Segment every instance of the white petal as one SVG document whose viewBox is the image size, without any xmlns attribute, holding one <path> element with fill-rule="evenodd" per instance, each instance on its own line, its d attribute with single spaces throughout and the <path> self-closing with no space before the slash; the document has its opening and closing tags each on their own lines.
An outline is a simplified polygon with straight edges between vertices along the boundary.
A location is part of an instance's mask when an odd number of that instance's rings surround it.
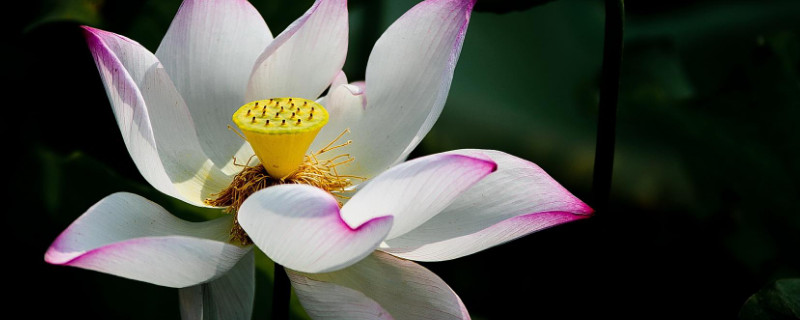
<svg viewBox="0 0 800 320">
<path fill-rule="evenodd" d="M 351 126 L 353 144 L 350 150 L 359 164 L 352 173 L 371 177 L 407 156 L 427 133 L 440 114 L 446 100 L 473 6 L 474 0 L 430 0 L 418 4 L 395 22 L 378 40 L 370 56 L 366 72 L 366 83 L 367 107 L 362 120 Z"/>
<path fill-rule="evenodd" d="M 313 280 L 293 271 L 287 270 L 296 294 L 307 312 L 312 319 L 349 319 L 353 320 L 394 319 L 380 304 L 358 291 L 332 283 Z"/>
<path fill-rule="evenodd" d="M 437 214 L 455 200 L 458 195 L 495 170 L 496 164 L 483 156 L 478 155 L 466 156 L 454 154 L 435 154 L 406 162 L 392 168 L 369 181 L 363 189 L 359 190 L 342 209 L 342 217 L 349 225 L 358 225 L 376 217 L 390 215 L 394 217 L 394 224 L 386 238 L 391 239 L 412 230 Z"/>
<path fill-rule="evenodd" d="M 245 90 L 253 64 L 272 38 L 270 31 L 258 12 L 250 3 L 244 0 L 227 0 L 215 1 L 185 0 L 180 8 L 156 53 L 178 90 L 185 99 L 197 127 L 203 129 L 198 132 L 203 149 L 217 166 L 222 167 L 230 163 L 232 156 L 245 142 L 226 128 L 231 122 L 232 114 L 245 103 Z"/>
<path fill-rule="evenodd" d="M 498 151 L 488 150 L 461 150 L 450 153 L 465 155 L 486 154 L 497 163 L 498 171 L 490 175 L 459 196 L 454 202 L 439 214 L 414 230 L 399 237 L 387 241 L 380 249 L 400 257 L 420 261 L 437 261 L 453 259 L 483 250 L 552 226 L 589 217 L 593 210 L 565 189 L 534 163 Z"/>
<path fill-rule="evenodd" d="M 56 239 L 45 254 L 45 261 L 52 264 L 73 266 L 170 287 L 185 287 L 215 279 L 230 270 L 250 249 L 231 244 L 227 241 L 232 222 L 229 216 L 210 221 L 193 223 L 178 219 L 156 204 L 136 195 L 128 193 L 115 193 L 101 200 L 75 221 Z"/>
<path fill-rule="evenodd" d="M 331 96 L 331 93 L 337 88 L 342 85 L 346 85 L 348 83 L 346 74 L 340 70 L 336 75 L 332 81 L 330 85 L 328 95 L 319 98 L 316 102 L 324 106 L 325 106 L 326 110 L 330 113 L 331 109 L 328 105 L 329 103 L 327 102 Z"/>
<path fill-rule="evenodd" d="M 352 124 L 358 122 L 362 118 L 366 101 L 362 89 L 357 86 L 345 83 L 336 86 L 332 86 L 329 94 L 319 102 L 328 110 L 329 116 L 329 122 L 320 131 L 309 149 L 310 152 L 318 151 L 330 143 L 346 130 L 348 130 Z M 336 144 L 344 143 L 351 138 L 349 134 L 345 134 Z M 349 146 L 340 153 L 334 152 L 330 157 L 349 152 Z M 320 161 L 328 158 L 327 153 L 320 155 Z M 348 172 L 357 172 L 356 168 L 348 168 Z M 342 167 L 351 167 L 356 163 L 351 163 Z"/>
<path fill-rule="evenodd" d="M 305 274 L 287 270 L 295 292 L 307 313 L 315 319 L 470 319 L 469 314 L 460 299 L 443 280 L 430 271 L 415 263 L 390 256 L 379 251 L 352 266 L 332 273 L 314 274 Z"/>
<path fill-rule="evenodd" d="M 239 319 L 248 320 L 252 317 L 255 289 L 255 270 L 254 253 L 251 251 L 246 255 L 227 273 L 223 276 L 210 282 L 179 289 L 179 297 L 182 319 L 187 320 Z"/>
<path fill-rule="evenodd" d="M 259 57 L 252 72 L 246 95 L 249 101 L 277 97 L 297 97 L 315 100 L 329 85 L 341 69 L 345 60 L 348 42 L 348 16 L 346 0 L 317 0 L 305 14 L 294 22 L 271 43 Z"/>
<path fill-rule="evenodd" d="M 238 214 L 238 221 L 256 245 L 272 260 L 286 267 L 307 272 L 326 272 L 340 269 L 358 261 L 375 249 L 385 237 L 391 226 L 392 217 L 378 217 L 357 225 L 345 223 L 340 216 L 338 203 L 335 198 L 323 190 L 306 185 L 279 185 L 262 190 L 251 195 L 242 205 Z"/>
<path fill-rule="evenodd" d="M 127 148 L 139 170 L 148 182 L 164 193 L 196 205 L 203 205 L 202 201 L 211 193 L 218 192 L 231 180 L 212 164 L 204 153 L 198 141 L 193 121 L 184 102 L 156 57 L 136 42 L 122 36 L 84 26 L 86 38 L 102 79 Z"/>
<path fill-rule="evenodd" d="M 347 84 L 348 82 L 346 75 L 343 71 L 339 71 L 331 83 L 331 88 L 334 88 L 340 85 Z"/>
</svg>

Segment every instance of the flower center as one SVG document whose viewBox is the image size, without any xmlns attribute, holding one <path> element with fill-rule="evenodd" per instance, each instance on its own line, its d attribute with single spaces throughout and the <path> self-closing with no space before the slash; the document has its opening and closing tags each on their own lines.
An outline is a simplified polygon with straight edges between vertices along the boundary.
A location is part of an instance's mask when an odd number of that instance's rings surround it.
<svg viewBox="0 0 800 320">
<path fill-rule="evenodd" d="M 233 121 L 242 131 L 264 167 L 271 177 L 285 179 L 296 171 L 303 161 L 306 151 L 320 130 L 328 121 L 328 113 L 322 106 L 313 101 L 300 98 L 277 98 L 273 99 L 255 101 L 244 105 L 233 114 Z"/>
<path fill-rule="evenodd" d="M 245 200 L 256 191 L 278 184 L 308 184 L 326 191 L 339 198 L 346 198 L 347 188 L 352 185 L 351 179 L 365 180 L 365 178 L 338 174 L 336 168 L 354 160 L 348 153 L 328 157 L 327 153 L 350 144 L 352 141 L 336 144 L 350 130 L 346 130 L 320 150 L 306 154 L 307 150 L 320 130 L 328 121 L 328 113 L 322 106 L 313 101 L 300 98 L 273 98 L 273 99 L 254 101 L 244 105 L 233 114 L 233 120 L 243 133 L 245 138 L 250 144 L 261 163 L 251 165 L 252 156 L 245 164 L 233 163 L 242 168 L 228 187 L 205 200 L 206 204 L 218 207 L 225 207 L 225 212 L 234 214 L 234 225 L 231 231 L 231 238 L 245 244 L 252 243 L 238 222 L 238 210 Z"/>
</svg>

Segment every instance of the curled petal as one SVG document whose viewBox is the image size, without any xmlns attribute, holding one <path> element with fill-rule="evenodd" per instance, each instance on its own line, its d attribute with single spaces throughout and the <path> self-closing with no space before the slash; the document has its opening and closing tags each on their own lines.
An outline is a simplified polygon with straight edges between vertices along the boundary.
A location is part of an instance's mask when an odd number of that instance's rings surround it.
<svg viewBox="0 0 800 320">
<path fill-rule="evenodd" d="M 187 0 L 182 3 L 156 53 L 176 87 L 185 100 L 197 127 L 202 128 L 198 133 L 203 149 L 217 166 L 224 167 L 227 163 L 230 167 L 231 158 L 244 143 L 241 139 L 227 129 L 232 114 L 242 105 L 246 103 L 244 94 L 252 67 L 258 56 L 272 39 L 270 31 L 258 12 L 247 0 Z"/>
<path fill-rule="evenodd" d="M 376 175 L 407 156 L 428 132 L 439 116 L 446 100 L 455 68 L 467 28 L 474 0 L 428 0 L 416 5 L 389 27 L 377 42 L 369 58 L 366 74 L 366 93 L 367 107 L 361 120 L 351 126 L 354 145 L 350 148 L 359 165 L 353 168 L 353 174 L 369 177 Z"/>
<path fill-rule="evenodd" d="M 392 224 L 392 216 L 377 217 L 356 225 L 346 223 L 341 218 L 337 201 L 325 191 L 308 185 L 279 185 L 256 192 L 247 199 L 240 208 L 238 215 L 239 222 L 257 246 L 274 261 L 288 268 L 312 273 L 333 271 L 351 265 L 366 256 L 376 248 L 385 237 Z"/>
<path fill-rule="evenodd" d="M 593 211 L 589 206 L 574 196 L 535 164 L 499 151 L 487 150 L 458 150 L 448 154 L 470 155 L 481 154 L 489 156 L 498 166 L 497 171 L 464 192 L 439 214 L 413 230 L 399 237 L 388 240 L 381 246 L 382 250 L 403 258 L 421 261 L 437 261 L 453 259 L 483 250 L 552 226 L 589 217 Z"/>
<path fill-rule="evenodd" d="M 329 86 L 344 65 L 348 42 L 348 19 L 347 4 L 345 0 L 317 0 L 307 12 L 283 31 L 259 56 L 251 73 L 246 95 L 248 101 L 278 97 L 297 97 L 309 99 L 316 99 Z"/>
<path fill-rule="evenodd" d="M 484 156 L 477 154 L 467 156 L 456 154 L 435 154 L 406 162 L 396 166 L 368 181 L 365 187 L 358 191 L 342 209 L 342 217 L 349 225 L 358 225 L 378 216 L 389 215 L 394 216 L 394 224 L 386 238 L 391 239 L 412 230 L 440 212 L 457 198 L 463 192 L 495 170 L 496 166 L 494 162 Z"/>
<path fill-rule="evenodd" d="M 317 274 L 304 274 L 287 269 L 293 288 L 305 310 L 313 319 L 470 319 L 468 312 L 458 296 L 443 280 L 427 269 L 413 262 L 396 258 L 382 252 L 376 252 L 354 265 L 336 272 Z"/>
<path fill-rule="evenodd" d="M 52 264 L 79 267 L 164 286 L 182 288 L 215 279 L 230 270 L 250 249 L 230 244 L 227 240 L 232 221 L 227 217 L 205 222 L 194 223 L 178 219 L 156 204 L 136 195 L 128 193 L 115 193 L 101 200 L 75 221 L 56 239 L 45 254 L 45 261 Z"/>
</svg>

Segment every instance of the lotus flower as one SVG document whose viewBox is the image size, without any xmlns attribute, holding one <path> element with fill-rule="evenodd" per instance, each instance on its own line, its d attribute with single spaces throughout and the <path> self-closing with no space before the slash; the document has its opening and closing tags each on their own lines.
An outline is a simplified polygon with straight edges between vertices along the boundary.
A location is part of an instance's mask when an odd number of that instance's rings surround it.
<svg viewBox="0 0 800 320">
<path fill-rule="evenodd" d="M 315 318 L 366 318 L 461 319 L 470 317 L 460 299 L 439 277 L 412 261 L 441 261 L 468 255 L 554 225 L 588 217 L 592 210 L 532 163 L 495 150 L 458 150 L 402 162 L 434 124 L 444 105 L 475 0 L 430 0 L 419 3 L 394 23 L 378 40 L 369 58 L 365 82 L 348 83 L 341 69 L 346 55 L 348 26 L 346 0 L 317 0 L 309 10 L 274 39 L 258 12 L 245 0 L 185 0 L 155 55 L 124 36 L 88 27 L 84 31 L 128 149 L 140 173 L 158 190 L 196 206 L 209 206 L 216 195 L 242 181 L 247 184 L 246 170 L 266 170 L 273 184 L 241 198 L 233 219 L 229 215 L 207 222 L 189 222 L 178 219 L 154 203 L 131 193 L 115 193 L 101 200 L 69 226 L 53 243 L 44 257 L 49 263 L 83 268 L 180 289 L 181 312 L 186 317 L 250 318 L 254 301 L 254 262 L 251 241 L 277 263 L 284 265 L 302 305 Z M 302 180 L 295 160 L 281 160 L 297 153 L 317 170 Z M 247 113 L 236 121 L 248 141 L 227 130 L 236 110 Z M 255 152 L 263 165 L 243 168 L 233 159 L 249 159 Z M 332 157 L 347 164 L 326 162 L 324 152 L 338 148 L 348 153 Z M 302 156 L 309 147 L 298 142 L 284 143 L 289 135 L 275 135 L 288 131 L 318 153 Z M 242 229 L 248 242 L 231 241 L 231 231 Z M 301 100 L 304 108 L 290 115 L 280 113 Z M 349 128 L 348 143 L 330 147 Z M 262 117 L 247 124 L 250 114 L 262 110 Z M 266 108 L 281 108 L 271 119 Z M 315 100 L 329 87 L 327 96 Z"/>
</svg>

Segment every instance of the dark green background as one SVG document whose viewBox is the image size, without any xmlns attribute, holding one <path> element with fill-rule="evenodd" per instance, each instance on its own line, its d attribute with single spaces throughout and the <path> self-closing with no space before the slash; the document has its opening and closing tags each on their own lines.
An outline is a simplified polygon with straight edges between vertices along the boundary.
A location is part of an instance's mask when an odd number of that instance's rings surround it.
<svg viewBox="0 0 800 320">
<path fill-rule="evenodd" d="M 553 228 L 456 261 L 424 264 L 452 286 L 476 319 L 538 318 L 735 318 L 747 298 L 776 279 L 800 277 L 800 160 L 800 1 L 651 1 L 626 1 L 628 10 L 611 209 L 587 220 Z M 110 192 L 131 191 L 150 198 L 184 218 L 198 220 L 218 213 L 194 209 L 158 193 L 144 182 L 127 154 L 93 62 L 78 26 L 86 24 L 128 36 L 155 51 L 181 1 L 44 0 L 16 3 L 27 7 L 19 11 L 4 10 L 3 77 L 12 87 L 4 89 L 4 134 L 7 184 L 4 201 L 9 207 L 4 214 L 7 286 L 14 303 L 33 303 L 29 316 L 122 319 L 178 318 L 177 291 L 88 271 L 44 264 L 43 255 L 52 240 L 88 207 Z M 417 150 L 415 156 L 459 148 L 500 149 L 537 163 L 581 199 L 590 199 L 603 29 L 603 2 L 563 0 L 508 14 L 474 13 L 446 107 L 436 125 Z M 345 70 L 352 81 L 361 79 L 372 43 L 387 26 L 417 1 L 410 0 L 350 1 L 351 41 Z M 252 0 L 276 35 L 309 7 L 312 1 Z M 260 256 L 255 318 L 267 318 L 271 305 L 271 262 Z M 751 307 L 741 315 L 754 318 L 762 314 Z M 778 285 L 797 288 L 796 279 Z"/>
</svg>

